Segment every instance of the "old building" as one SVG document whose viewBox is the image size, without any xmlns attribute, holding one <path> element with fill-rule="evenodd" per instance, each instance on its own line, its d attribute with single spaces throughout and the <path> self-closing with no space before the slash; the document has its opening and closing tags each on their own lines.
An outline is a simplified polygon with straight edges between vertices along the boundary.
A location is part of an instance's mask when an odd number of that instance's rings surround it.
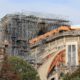
<svg viewBox="0 0 80 80">
<path fill-rule="evenodd" d="M 68 73 L 66 72 L 72 73 L 80 64 L 80 28 L 72 28 L 74 27 L 70 26 L 70 22 L 68 20 L 60 19 L 54 19 L 43 17 L 45 18 L 32 15 L 18 14 L 9 14 L 5 16 L 1 19 L 0 26 L 0 41 L 3 46 L 4 44 L 5 39 L 8 43 L 7 52 L 9 55 L 17 56 L 20 56 L 29 61 L 37 70 L 41 79 L 42 80 L 52 80 L 60 78 L 61 75 Z"/>
</svg>

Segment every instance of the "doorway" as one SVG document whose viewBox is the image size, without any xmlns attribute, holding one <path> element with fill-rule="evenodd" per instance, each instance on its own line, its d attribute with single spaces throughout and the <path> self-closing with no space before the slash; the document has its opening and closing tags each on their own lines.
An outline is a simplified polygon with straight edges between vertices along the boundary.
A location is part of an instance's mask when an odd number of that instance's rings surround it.
<svg viewBox="0 0 80 80">
<path fill-rule="evenodd" d="M 53 80 L 55 80 L 55 78 L 50 79 Z"/>
</svg>

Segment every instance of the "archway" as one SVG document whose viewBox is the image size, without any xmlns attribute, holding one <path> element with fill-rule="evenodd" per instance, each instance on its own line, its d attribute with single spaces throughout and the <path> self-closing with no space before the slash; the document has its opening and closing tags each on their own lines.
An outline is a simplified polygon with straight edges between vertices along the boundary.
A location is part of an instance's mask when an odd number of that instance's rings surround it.
<svg viewBox="0 0 80 80">
<path fill-rule="evenodd" d="M 63 51 L 60 51 L 52 61 L 48 71 L 48 78 L 49 76 L 53 70 L 54 67 L 55 69 L 55 66 L 60 66 L 60 63 L 65 63 L 65 50 L 61 50 Z"/>
</svg>

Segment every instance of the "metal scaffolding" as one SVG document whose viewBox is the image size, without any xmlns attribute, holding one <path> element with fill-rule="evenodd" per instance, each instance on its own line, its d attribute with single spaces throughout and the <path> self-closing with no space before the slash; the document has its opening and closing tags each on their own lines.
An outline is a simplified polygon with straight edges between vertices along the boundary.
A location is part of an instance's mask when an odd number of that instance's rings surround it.
<svg viewBox="0 0 80 80">
<path fill-rule="evenodd" d="M 5 39 L 9 41 L 9 51 L 10 55 L 14 55 L 15 56 L 19 55 L 23 57 L 28 56 L 27 53 L 28 53 L 30 49 L 29 48 L 29 43 L 28 45 L 29 40 L 45 33 L 59 27 L 60 26 L 64 25 L 66 26 L 70 26 L 69 21 L 67 20 L 61 19 L 57 19 L 43 18 L 32 15 L 27 15 L 23 14 L 19 13 L 21 14 L 8 14 L 1 19 L 1 23 L 4 30 L 3 39 L 4 41 Z"/>
</svg>

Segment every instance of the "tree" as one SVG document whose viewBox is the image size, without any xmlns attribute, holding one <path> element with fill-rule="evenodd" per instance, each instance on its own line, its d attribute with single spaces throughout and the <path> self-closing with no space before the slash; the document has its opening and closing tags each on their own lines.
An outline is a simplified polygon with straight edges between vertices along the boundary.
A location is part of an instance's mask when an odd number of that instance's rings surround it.
<svg viewBox="0 0 80 80">
<path fill-rule="evenodd" d="M 2 73 L 1 73 L 2 78 L 5 78 L 5 79 L 3 79 L 3 80 L 40 80 L 37 71 L 27 62 L 26 61 L 18 57 L 9 57 L 8 60 L 6 64 L 5 62 L 3 63 L 3 67 L 2 67 Z M 2 75 L 3 73 L 4 75 Z M 6 76 L 4 77 L 4 76 Z M 15 79 L 14 78 L 15 78 Z M 2 79 L 1 80 L 2 80 Z"/>
</svg>

